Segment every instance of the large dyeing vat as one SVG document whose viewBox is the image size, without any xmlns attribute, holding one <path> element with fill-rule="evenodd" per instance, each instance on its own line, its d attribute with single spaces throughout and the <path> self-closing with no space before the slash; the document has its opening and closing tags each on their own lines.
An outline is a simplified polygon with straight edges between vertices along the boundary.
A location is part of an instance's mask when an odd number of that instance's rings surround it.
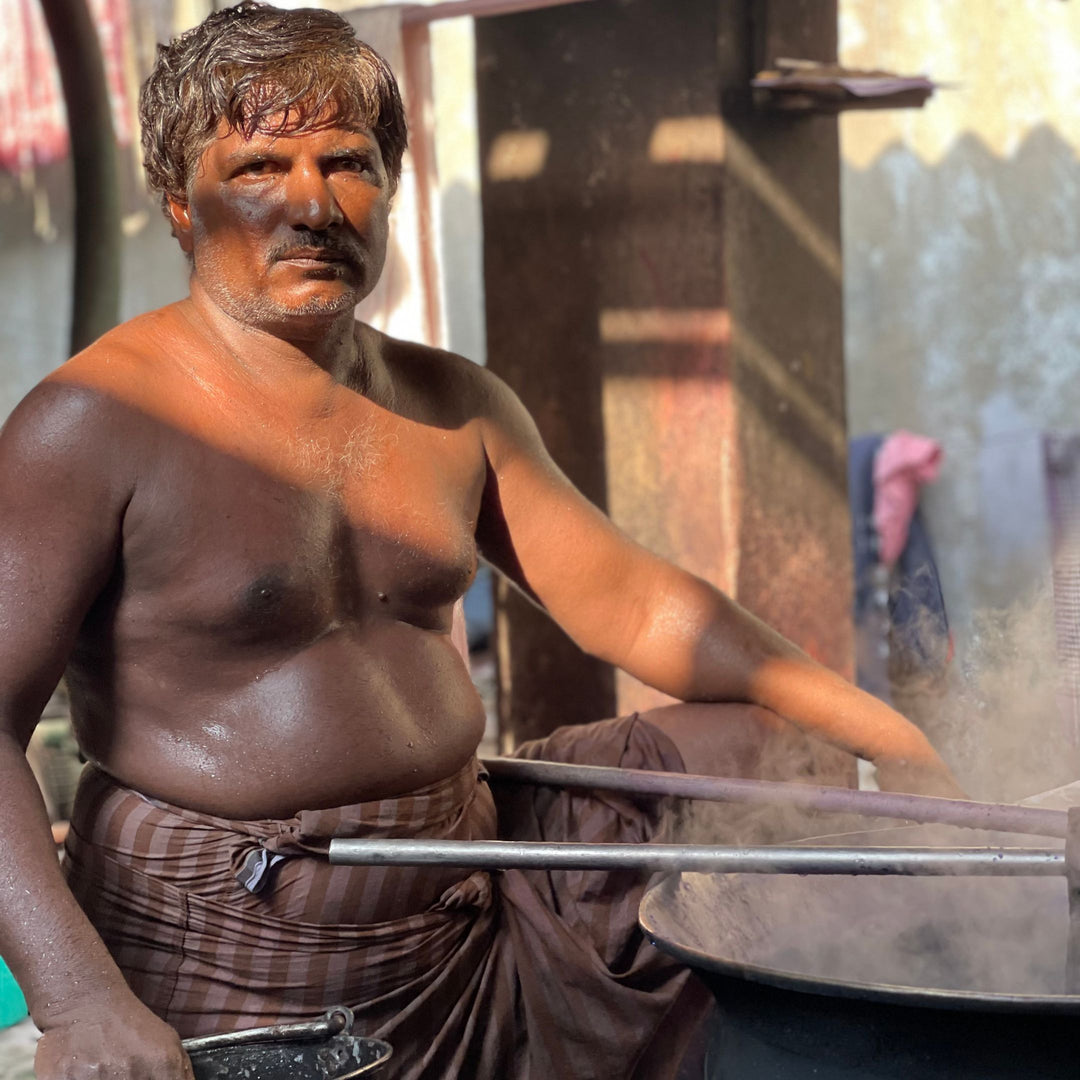
<svg viewBox="0 0 1080 1080">
<path fill-rule="evenodd" d="M 810 876 L 681 873 L 667 877 L 644 897 L 641 922 L 656 945 L 694 967 L 714 993 L 717 1005 L 705 1072 L 713 1080 L 1016 1080 L 1023 1078 L 1074 1080 L 1080 1076 L 1080 995 L 1065 993 L 1069 917 L 1067 887 L 1064 878 Z"/>
</svg>

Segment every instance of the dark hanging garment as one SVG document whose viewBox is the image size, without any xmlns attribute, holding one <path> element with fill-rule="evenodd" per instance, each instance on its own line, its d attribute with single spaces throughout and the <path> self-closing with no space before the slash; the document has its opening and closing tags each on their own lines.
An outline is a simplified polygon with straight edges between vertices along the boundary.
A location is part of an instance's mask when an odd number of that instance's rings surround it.
<svg viewBox="0 0 1080 1080">
<path fill-rule="evenodd" d="M 913 678 L 935 678 L 943 675 L 952 653 L 943 591 L 932 547 L 920 510 L 916 509 L 909 527 L 907 541 L 896 564 L 890 569 L 880 561 L 878 536 L 874 524 L 874 462 L 886 437 L 875 433 L 849 441 L 848 474 L 855 579 L 854 616 L 856 639 L 856 678 L 859 686 L 885 701 L 892 703 L 895 681 Z"/>
</svg>

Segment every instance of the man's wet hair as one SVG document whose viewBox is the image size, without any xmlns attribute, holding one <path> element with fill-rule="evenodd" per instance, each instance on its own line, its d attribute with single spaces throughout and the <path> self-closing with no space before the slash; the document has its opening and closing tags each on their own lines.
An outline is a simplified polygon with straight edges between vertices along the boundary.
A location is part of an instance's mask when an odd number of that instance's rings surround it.
<svg viewBox="0 0 1080 1080">
<path fill-rule="evenodd" d="M 221 122 L 249 138 L 257 132 L 290 133 L 336 124 L 368 128 L 377 139 L 393 192 L 397 184 L 407 140 L 407 125 L 396 80 L 384 59 L 356 36 L 352 27 L 336 13 L 314 9 L 283 10 L 251 0 L 214 13 L 167 45 L 159 45 L 155 67 L 140 92 L 139 109 L 146 174 L 151 189 L 160 192 L 165 213 L 169 196 L 183 200 L 203 152 L 218 133 Z"/>
</svg>

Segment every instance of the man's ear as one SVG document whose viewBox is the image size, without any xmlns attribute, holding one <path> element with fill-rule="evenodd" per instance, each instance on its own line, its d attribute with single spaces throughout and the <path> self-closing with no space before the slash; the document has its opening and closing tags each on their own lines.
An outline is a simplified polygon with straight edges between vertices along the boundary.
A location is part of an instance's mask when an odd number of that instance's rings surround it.
<svg viewBox="0 0 1080 1080">
<path fill-rule="evenodd" d="M 192 254 L 191 223 L 190 212 L 188 203 L 170 195 L 167 199 L 168 216 L 172 224 L 172 231 L 185 254 Z"/>
</svg>

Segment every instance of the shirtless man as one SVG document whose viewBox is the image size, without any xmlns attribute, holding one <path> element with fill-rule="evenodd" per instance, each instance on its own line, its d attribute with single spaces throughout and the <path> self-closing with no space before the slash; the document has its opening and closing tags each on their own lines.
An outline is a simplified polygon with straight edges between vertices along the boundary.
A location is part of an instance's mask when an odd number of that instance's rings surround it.
<svg viewBox="0 0 1080 1080">
<path fill-rule="evenodd" d="M 890 786 L 952 793 L 950 774 L 917 728 L 801 653 L 714 588 L 638 547 L 577 493 L 547 455 L 532 421 L 511 391 L 489 372 L 453 355 L 388 338 L 354 321 L 353 310 L 379 279 L 406 131 L 392 76 L 334 15 L 245 7 L 217 14 L 161 56 L 142 103 L 148 171 L 191 267 L 190 298 L 121 325 L 46 379 L 18 406 L 0 438 L 0 775 L 5 836 L 0 861 L 0 949 L 25 991 L 41 1039 L 37 1062 L 39 1079 L 177 1080 L 191 1076 L 175 1031 L 138 1000 L 61 875 L 25 747 L 47 696 L 66 668 L 78 741 L 101 776 L 163 804 L 225 819 L 284 819 L 300 811 L 393 797 L 437 783 L 469 764 L 481 738 L 484 712 L 450 636 L 452 615 L 482 556 L 543 605 L 580 646 L 685 702 L 752 703 L 877 763 Z M 710 771 L 726 708 L 696 704 L 656 716 L 691 771 Z"/>
</svg>

